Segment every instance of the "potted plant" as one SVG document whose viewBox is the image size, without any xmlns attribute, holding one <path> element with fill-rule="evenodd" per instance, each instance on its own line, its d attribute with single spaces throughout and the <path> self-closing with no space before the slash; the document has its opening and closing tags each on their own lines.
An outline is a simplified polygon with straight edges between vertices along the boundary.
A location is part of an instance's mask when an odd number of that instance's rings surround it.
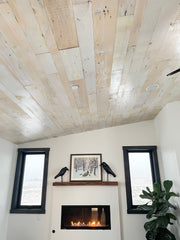
<svg viewBox="0 0 180 240">
<path fill-rule="evenodd" d="M 169 190 L 172 188 L 173 182 L 169 180 L 167 180 L 163 182 L 163 184 L 164 189 L 163 190 L 158 182 L 153 185 L 153 191 L 151 191 L 147 186 L 146 188 L 146 192 L 144 189 L 142 192 L 143 194 L 139 196 L 144 199 L 148 199 L 149 200 L 146 204 L 138 206 L 138 210 L 143 210 L 148 211 L 147 215 L 146 216 L 147 219 L 152 219 L 144 224 L 144 227 L 146 231 L 146 239 L 149 240 L 176 240 L 174 234 L 170 232 L 167 228 L 170 223 L 170 225 L 174 224 L 170 221 L 172 220 L 176 220 L 176 219 L 175 215 L 170 212 L 170 209 L 176 209 L 174 205 L 172 205 L 169 201 L 171 197 L 178 197 L 179 195 Z"/>
</svg>

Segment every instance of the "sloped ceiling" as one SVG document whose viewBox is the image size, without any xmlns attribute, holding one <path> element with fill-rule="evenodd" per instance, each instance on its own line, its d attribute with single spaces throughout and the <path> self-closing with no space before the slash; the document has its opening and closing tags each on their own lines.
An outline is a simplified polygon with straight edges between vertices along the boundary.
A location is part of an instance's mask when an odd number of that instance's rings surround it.
<svg viewBox="0 0 180 240">
<path fill-rule="evenodd" d="M 168 73 L 180 67 L 180 1 L 174 0 L 68 0 L 0 0 L 0 136 L 15 143 L 20 143 L 40 139 L 59 136 L 96 129 L 153 119 L 164 106 L 169 102 L 180 100 L 180 73 L 167 77 Z"/>
</svg>

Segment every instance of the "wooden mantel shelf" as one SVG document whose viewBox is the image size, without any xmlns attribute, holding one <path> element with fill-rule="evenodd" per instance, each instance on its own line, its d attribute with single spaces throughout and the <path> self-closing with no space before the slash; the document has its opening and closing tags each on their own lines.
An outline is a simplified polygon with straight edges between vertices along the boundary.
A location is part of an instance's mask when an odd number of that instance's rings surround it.
<svg viewBox="0 0 180 240">
<path fill-rule="evenodd" d="M 53 182 L 53 186 L 79 186 L 77 185 L 81 186 L 85 186 L 83 185 L 89 186 L 93 186 L 91 185 L 96 186 L 117 186 L 118 184 L 118 182 L 116 181 L 112 181 L 114 182 Z"/>
</svg>

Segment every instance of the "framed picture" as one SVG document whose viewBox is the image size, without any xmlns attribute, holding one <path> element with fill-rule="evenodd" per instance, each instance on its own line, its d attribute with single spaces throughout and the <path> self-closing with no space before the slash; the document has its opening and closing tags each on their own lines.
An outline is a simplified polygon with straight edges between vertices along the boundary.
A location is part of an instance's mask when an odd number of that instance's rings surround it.
<svg viewBox="0 0 180 240">
<path fill-rule="evenodd" d="M 102 154 L 71 154 L 70 157 L 70 179 L 71 183 L 73 181 L 102 181 L 102 169 L 100 165 L 102 161 Z"/>
</svg>

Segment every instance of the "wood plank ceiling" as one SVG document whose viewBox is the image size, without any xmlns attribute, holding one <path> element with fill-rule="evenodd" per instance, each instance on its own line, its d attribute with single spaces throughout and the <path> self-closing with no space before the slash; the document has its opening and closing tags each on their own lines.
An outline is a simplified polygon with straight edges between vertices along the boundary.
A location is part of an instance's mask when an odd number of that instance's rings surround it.
<svg viewBox="0 0 180 240">
<path fill-rule="evenodd" d="M 180 0 L 64 0 L 0 0 L 0 136 L 15 143 L 19 143 L 80 132 L 153 119 L 164 106 L 169 102 L 180 100 L 180 73 L 167 78 L 166 74 L 180 67 Z M 152 91 L 147 91 L 146 88 L 154 84 L 159 86 Z"/>
</svg>

